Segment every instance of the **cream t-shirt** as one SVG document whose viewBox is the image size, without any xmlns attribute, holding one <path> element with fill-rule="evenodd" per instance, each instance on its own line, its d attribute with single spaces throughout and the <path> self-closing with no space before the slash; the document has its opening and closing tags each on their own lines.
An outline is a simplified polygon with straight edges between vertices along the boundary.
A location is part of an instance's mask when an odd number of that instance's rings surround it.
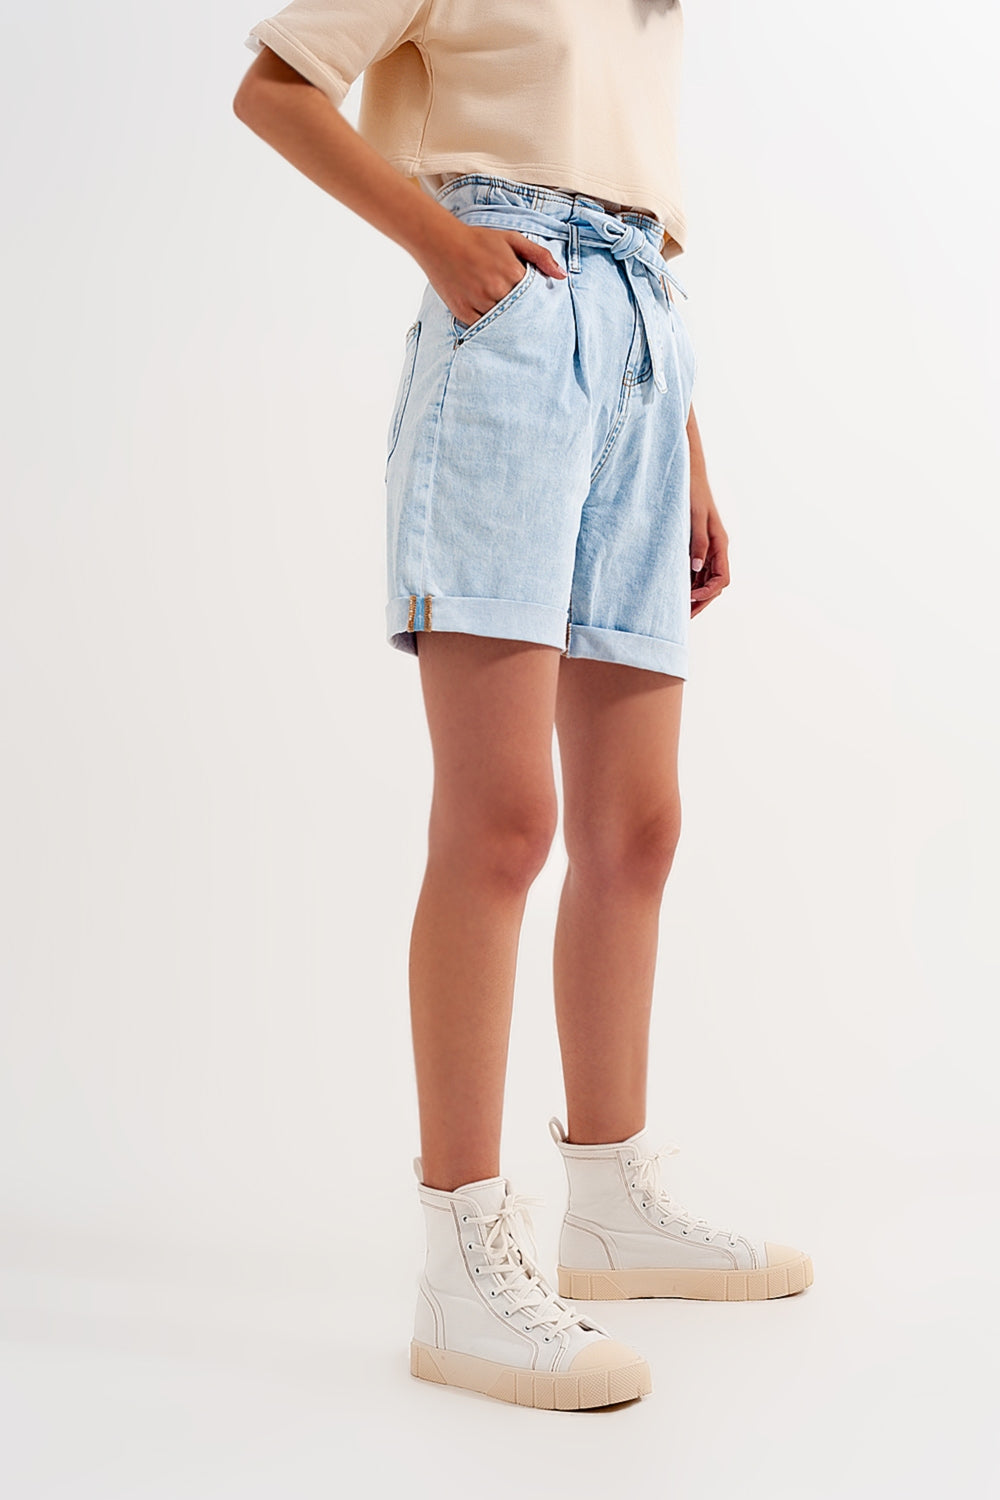
<svg viewBox="0 0 1000 1500">
<path fill-rule="evenodd" d="M 429 192 L 454 175 L 479 172 L 590 195 L 618 211 L 626 206 L 653 213 L 665 226 L 663 254 L 668 259 L 683 252 L 686 233 L 677 156 L 677 129 L 683 25 L 680 0 L 388 0 L 293 0 L 284 8 L 253 26 L 244 44 L 257 53 L 264 43 L 339 106 L 355 79 L 365 74 L 357 126 L 361 135 L 405 175 L 417 178 Z"/>
</svg>

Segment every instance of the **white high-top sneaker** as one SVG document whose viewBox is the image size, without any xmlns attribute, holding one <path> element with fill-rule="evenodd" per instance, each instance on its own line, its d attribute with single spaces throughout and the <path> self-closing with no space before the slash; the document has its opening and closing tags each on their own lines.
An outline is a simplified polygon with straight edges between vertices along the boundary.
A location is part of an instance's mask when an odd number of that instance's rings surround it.
<svg viewBox="0 0 1000 1500">
<path fill-rule="evenodd" d="M 651 1392 L 650 1366 L 636 1351 L 612 1338 L 606 1329 L 559 1298 L 539 1271 L 526 1205 L 541 1201 L 512 1193 L 507 1179 L 500 1176 L 468 1183 L 448 1192 L 422 1184 L 421 1158 L 413 1160 L 425 1217 L 427 1241 L 426 1263 L 419 1280 L 410 1369 L 419 1378 L 468 1389 L 524 1406 L 564 1410 L 611 1405 Z"/>
<path fill-rule="evenodd" d="M 678 1153 L 675 1144 L 652 1149 L 644 1129 L 620 1143 L 570 1144 L 560 1120 L 552 1116 L 548 1127 L 563 1157 L 569 1184 L 569 1199 L 560 1234 L 558 1276 L 559 1294 L 581 1300 L 671 1297 L 707 1300 L 763 1300 L 801 1292 L 814 1281 L 810 1256 L 784 1245 L 750 1239 L 695 1218 L 660 1185 L 659 1160 Z"/>
</svg>

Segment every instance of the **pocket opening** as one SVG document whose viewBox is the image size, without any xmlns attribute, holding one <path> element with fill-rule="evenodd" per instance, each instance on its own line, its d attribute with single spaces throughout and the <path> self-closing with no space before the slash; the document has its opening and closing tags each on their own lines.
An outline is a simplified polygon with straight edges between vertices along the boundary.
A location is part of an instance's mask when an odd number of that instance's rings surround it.
<svg viewBox="0 0 1000 1500">
<path fill-rule="evenodd" d="M 538 268 L 534 262 L 525 262 L 525 272 L 519 280 L 501 299 L 471 324 L 464 324 L 452 314 L 452 329 L 455 336 L 456 345 L 464 342 L 501 315 L 522 296 L 536 276 Z"/>
</svg>

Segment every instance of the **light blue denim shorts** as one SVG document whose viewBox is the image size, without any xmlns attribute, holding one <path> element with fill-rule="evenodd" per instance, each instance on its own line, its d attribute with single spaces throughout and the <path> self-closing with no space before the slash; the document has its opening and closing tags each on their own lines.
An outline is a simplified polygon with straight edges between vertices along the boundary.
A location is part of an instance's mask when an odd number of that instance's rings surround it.
<svg viewBox="0 0 1000 1500">
<path fill-rule="evenodd" d="M 686 429 L 697 362 L 672 288 L 686 294 L 659 253 L 664 226 L 652 216 L 629 212 L 613 216 L 596 199 L 473 172 L 446 183 L 436 197 L 465 222 L 517 230 L 548 249 L 568 275 L 564 280 L 544 275 L 531 261 L 511 291 L 470 325 L 458 321 L 428 280 L 406 339 L 387 437 L 387 640 L 395 648 L 417 654 L 419 634 L 437 629 L 550 644 L 568 656 L 592 658 L 687 677 L 690 610 L 690 460 Z"/>
</svg>

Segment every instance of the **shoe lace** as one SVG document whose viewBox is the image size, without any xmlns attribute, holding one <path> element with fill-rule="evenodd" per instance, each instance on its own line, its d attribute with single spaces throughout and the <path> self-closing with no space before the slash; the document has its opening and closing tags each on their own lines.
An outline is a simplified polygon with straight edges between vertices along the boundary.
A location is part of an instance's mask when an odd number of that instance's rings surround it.
<svg viewBox="0 0 1000 1500">
<path fill-rule="evenodd" d="M 681 1231 L 686 1236 L 693 1232 L 701 1234 L 706 1242 L 711 1242 L 717 1235 L 726 1234 L 731 1248 L 737 1244 L 737 1236 L 730 1230 L 711 1226 L 706 1219 L 694 1217 L 687 1208 L 672 1197 L 660 1183 L 660 1164 L 663 1159 L 679 1154 L 681 1147 L 672 1142 L 663 1144 L 651 1151 L 635 1155 L 626 1161 L 632 1187 L 641 1189 L 662 1216 L 659 1223 L 681 1222 L 684 1226 Z"/>
<path fill-rule="evenodd" d="M 494 1273 L 500 1280 L 500 1286 L 489 1290 L 490 1297 L 505 1295 L 510 1301 L 510 1306 L 503 1309 L 504 1316 L 525 1315 L 525 1331 L 535 1327 L 545 1328 L 544 1342 L 549 1342 L 558 1334 L 578 1325 L 592 1326 L 576 1309 L 564 1303 L 546 1282 L 537 1264 L 538 1256 L 528 1206 L 541 1206 L 543 1199 L 508 1192 L 500 1209 L 494 1213 L 462 1215 L 464 1223 L 483 1225 L 484 1236 L 482 1245 L 468 1245 L 485 1253 L 485 1264 L 474 1266 L 475 1275 Z"/>
</svg>

